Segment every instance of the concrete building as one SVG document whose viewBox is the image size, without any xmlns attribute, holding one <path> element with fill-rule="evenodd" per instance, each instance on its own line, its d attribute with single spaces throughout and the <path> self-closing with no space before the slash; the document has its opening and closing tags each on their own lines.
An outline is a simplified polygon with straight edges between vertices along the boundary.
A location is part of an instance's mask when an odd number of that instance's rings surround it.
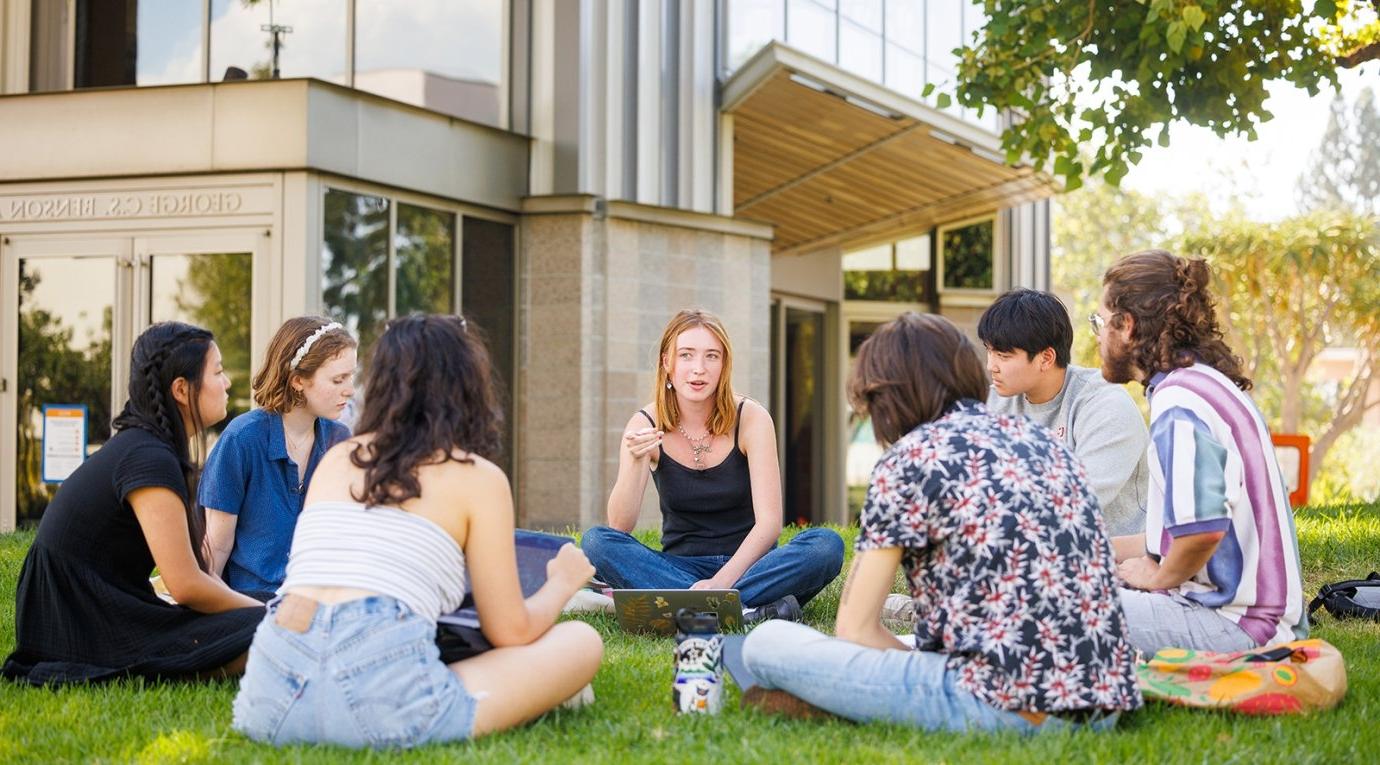
<svg viewBox="0 0 1380 765">
<path fill-rule="evenodd" d="M 1048 178 L 1001 161 L 998 114 L 936 108 L 920 96 L 927 81 L 952 90 L 953 48 L 981 25 L 980 7 L 956 0 L 264 0 L 0 0 L 0 530 L 37 519 L 62 472 L 61 449 L 98 449 L 122 400 L 130 342 L 151 321 L 182 317 L 215 331 L 234 379 L 234 409 L 249 407 L 248 381 L 274 328 L 292 315 L 323 312 L 349 324 L 368 347 L 389 317 L 413 311 L 462 311 L 487 333 L 505 386 L 510 424 L 507 457 L 522 523 L 536 527 L 599 523 L 617 470 L 617 438 L 630 413 L 650 398 L 658 334 L 675 309 L 700 305 L 723 316 L 735 345 L 735 388 L 769 405 L 779 430 L 788 521 L 847 521 L 843 466 L 849 426 L 842 388 L 851 349 L 878 323 L 905 309 L 937 311 L 968 327 L 995 294 L 1012 285 L 1048 287 Z M 85 412 L 84 441 L 64 447 L 70 417 Z M 648 497 L 643 523 L 657 523 L 655 497 Z"/>
</svg>

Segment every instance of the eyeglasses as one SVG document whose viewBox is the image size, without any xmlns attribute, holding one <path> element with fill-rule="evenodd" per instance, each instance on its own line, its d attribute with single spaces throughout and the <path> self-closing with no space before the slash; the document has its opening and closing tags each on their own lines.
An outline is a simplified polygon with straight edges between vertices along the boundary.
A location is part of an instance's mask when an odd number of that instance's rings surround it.
<svg viewBox="0 0 1380 765">
<path fill-rule="evenodd" d="M 1106 324 L 1106 320 L 1099 314 L 1094 312 L 1088 316 L 1088 320 L 1095 337 L 1100 337 L 1100 334 Z"/>
</svg>

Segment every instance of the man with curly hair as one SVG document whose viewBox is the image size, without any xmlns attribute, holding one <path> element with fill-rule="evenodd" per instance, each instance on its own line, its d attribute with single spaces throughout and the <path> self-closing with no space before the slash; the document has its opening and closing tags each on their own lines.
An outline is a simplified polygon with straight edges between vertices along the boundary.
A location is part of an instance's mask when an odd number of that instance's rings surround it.
<svg viewBox="0 0 1380 765">
<path fill-rule="evenodd" d="M 1307 637 L 1297 537 L 1287 493 L 1264 419 L 1247 394 L 1252 385 L 1222 336 L 1210 291 L 1211 273 L 1205 260 L 1187 259 L 1162 251 L 1143 251 L 1123 258 L 1106 270 L 1101 304 L 1090 320 L 1099 338 L 1103 376 L 1111 383 L 1142 382 L 1150 404 L 1150 484 L 1145 533 L 1113 538 L 1131 644 L 1147 654 L 1168 647 L 1221 651 L 1240 650 Z"/>
</svg>

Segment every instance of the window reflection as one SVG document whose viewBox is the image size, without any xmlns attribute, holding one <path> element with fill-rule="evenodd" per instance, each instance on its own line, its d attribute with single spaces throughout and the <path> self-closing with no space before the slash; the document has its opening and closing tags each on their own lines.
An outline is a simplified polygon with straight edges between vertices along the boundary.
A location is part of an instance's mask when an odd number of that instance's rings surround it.
<svg viewBox="0 0 1380 765">
<path fill-rule="evenodd" d="M 885 86 L 912 98 L 919 98 L 923 90 L 925 82 L 925 73 L 924 62 L 922 58 L 906 49 L 889 42 L 886 44 L 885 79 Z"/>
<path fill-rule="evenodd" d="M 515 372 L 514 348 L 516 327 L 514 305 L 515 301 L 516 273 L 514 228 L 506 224 L 467 217 L 463 219 L 461 288 L 463 313 L 484 333 L 496 379 L 495 387 L 499 390 L 505 415 L 505 450 L 496 463 L 511 475 L 514 427 L 511 393 Z"/>
<path fill-rule="evenodd" d="M 79 0 L 75 5 L 75 58 L 74 83 L 76 88 L 131 85 L 152 85 L 197 82 L 202 80 L 202 10 L 198 4 L 179 0 Z"/>
<path fill-rule="evenodd" d="M 893 0 L 887 2 L 885 10 L 886 38 L 890 42 L 920 56 L 924 56 L 925 36 L 925 3 L 917 1 L 902 1 Z"/>
<path fill-rule="evenodd" d="M 883 72 L 883 45 L 881 36 L 849 21 L 840 21 L 839 34 L 839 66 L 874 81 L 881 81 Z"/>
<path fill-rule="evenodd" d="M 394 240 L 396 264 L 396 314 L 425 313 L 448 313 L 454 311 L 454 281 L 453 274 L 455 214 L 399 203 L 397 213 L 397 228 Z"/>
<path fill-rule="evenodd" d="M 153 322 L 175 320 L 193 324 L 211 331 L 222 354 L 223 366 L 232 383 L 227 419 L 217 424 L 207 423 L 215 434 L 220 433 L 232 418 L 251 409 L 252 253 L 242 252 L 221 254 L 157 255 L 151 261 L 150 317 Z"/>
<path fill-rule="evenodd" d="M 846 300 L 862 300 L 892 302 L 931 303 L 930 254 L 930 236 L 922 235 L 847 253 L 843 256 L 844 294 Z"/>
<path fill-rule="evenodd" d="M 16 471 L 17 519 L 20 524 L 36 523 L 56 490 L 56 484 L 45 484 L 42 479 L 43 404 L 84 404 L 87 408 L 87 454 L 92 453 L 110 438 L 112 323 L 116 274 L 115 258 L 60 257 L 27 259 L 19 261 Z"/>
<path fill-rule="evenodd" d="M 331 189 L 326 192 L 321 260 L 323 312 L 347 325 L 360 342 L 360 359 L 367 359 L 367 352 L 382 331 L 388 316 L 388 247 L 389 201 L 383 198 Z"/>
<path fill-rule="evenodd" d="M 836 62 L 836 18 L 832 10 L 826 8 L 813 0 L 789 0 L 787 16 L 787 40 L 793 46 L 806 53 L 832 63 Z"/>
<path fill-rule="evenodd" d="M 950 96 L 949 113 L 999 133 L 1001 117 L 992 109 L 981 116 L 956 104 L 956 49 L 973 42 L 974 34 L 987 22 L 982 3 L 960 0 L 727 0 L 727 27 L 725 63 L 730 71 L 737 69 L 773 39 L 780 39 L 790 46 L 916 99 L 920 97 L 928 83 L 936 87 L 928 101 L 933 105 L 940 93 Z"/>
<path fill-rule="evenodd" d="M 988 219 L 969 224 L 940 230 L 939 234 L 943 272 L 943 286 L 947 289 L 967 289 L 990 290 L 994 288 L 994 220 Z"/>
<path fill-rule="evenodd" d="M 355 87 L 440 112 L 495 125 L 499 123 L 503 47 L 503 14 L 506 4 L 500 0 L 413 0 L 404 4 L 392 0 L 356 0 Z"/>
<path fill-rule="evenodd" d="M 783 0 L 732 0 L 728 22 L 728 65 L 730 69 L 736 69 L 743 64 L 762 47 L 772 40 L 785 38 L 785 17 Z"/>
<path fill-rule="evenodd" d="M 841 0 L 838 6 L 840 17 L 850 21 L 869 31 L 879 34 L 883 31 L 882 25 L 883 17 L 883 0 Z"/>
<path fill-rule="evenodd" d="M 348 0 L 286 0 L 250 2 L 243 0 L 212 0 L 210 76 L 212 82 L 238 78 L 241 72 L 250 79 L 270 79 L 273 69 L 272 34 L 261 28 L 270 24 L 270 11 L 273 24 L 292 28 L 280 36 L 278 64 L 282 78 L 312 77 L 343 84 L 347 82 L 347 36 Z"/>
</svg>

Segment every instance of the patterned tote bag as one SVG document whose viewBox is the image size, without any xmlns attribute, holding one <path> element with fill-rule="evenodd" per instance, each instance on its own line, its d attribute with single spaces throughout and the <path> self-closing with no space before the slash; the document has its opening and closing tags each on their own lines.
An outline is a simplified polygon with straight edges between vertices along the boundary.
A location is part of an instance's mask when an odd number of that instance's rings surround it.
<svg viewBox="0 0 1380 765">
<path fill-rule="evenodd" d="M 1345 694 L 1347 684 L 1344 662 L 1339 650 L 1319 638 L 1272 645 L 1262 649 L 1233 652 L 1213 652 L 1182 649 L 1161 649 L 1150 661 L 1138 663 L 1137 672 L 1140 689 L 1146 699 L 1183 706 L 1229 710 L 1252 715 L 1275 715 L 1301 713 L 1329 709 L 1337 704 Z"/>
</svg>

